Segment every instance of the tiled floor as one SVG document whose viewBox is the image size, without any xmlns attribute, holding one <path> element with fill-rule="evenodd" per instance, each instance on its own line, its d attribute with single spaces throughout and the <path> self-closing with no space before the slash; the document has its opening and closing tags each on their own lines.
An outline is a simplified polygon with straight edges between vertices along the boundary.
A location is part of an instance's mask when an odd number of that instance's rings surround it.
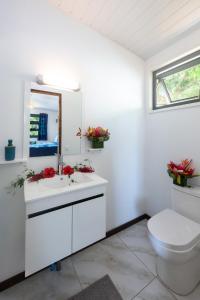
<svg viewBox="0 0 200 300">
<path fill-rule="evenodd" d="M 121 294 L 124 300 L 200 300 L 200 284 L 197 288 L 190 296 L 184 297 L 178 296 L 173 294 L 160 283 L 156 276 L 155 260 L 156 256 L 150 244 L 147 236 L 146 221 L 143 221 L 81 252 L 67 259 L 62 262 L 62 270 L 59 272 L 51 272 L 47 269 L 31 277 L 17 285 L 0 293 L 0 300 L 63 300 L 67 299 L 106 274 L 109 274 L 114 283 Z"/>
</svg>

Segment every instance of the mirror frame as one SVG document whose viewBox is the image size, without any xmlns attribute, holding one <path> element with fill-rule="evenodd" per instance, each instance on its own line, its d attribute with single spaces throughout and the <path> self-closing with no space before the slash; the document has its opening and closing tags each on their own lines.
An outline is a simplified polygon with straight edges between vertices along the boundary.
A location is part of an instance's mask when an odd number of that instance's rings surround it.
<svg viewBox="0 0 200 300">
<path fill-rule="evenodd" d="M 36 90 L 37 92 L 42 94 L 42 93 L 46 94 L 55 95 L 59 97 L 59 128 L 60 132 L 59 137 L 59 147 L 58 154 L 62 154 L 62 133 L 63 135 L 62 128 L 62 113 L 63 115 L 62 108 L 63 92 L 65 91 L 59 90 L 58 90 L 50 86 L 46 86 L 40 85 L 33 81 L 25 80 L 24 83 L 24 103 L 23 116 L 24 114 L 23 123 L 23 131 L 24 131 L 22 144 L 23 154 L 23 158 L 30 162 L 30 166 L 32 161 L 30 160 L 35 159 L 40 157 L 30 158 L 29 155 L 29 139 L 30 133 L 29 133 L 30 111 L 30 97 L 31 91 L 35 91 Z M 83 146 L 83 139 L 80 139 L 80 153 L 78 153 L 78 155 L 82 154 L 85 148 Z M 85 117 L 84 111 L 82 109 L 81 124 L 81 128 L 83 128 Z M 45 158 L 45 162 L 50 161 L 48 160 L 52 158 L 55 156 L 41 156 L 41 158 Z M 82 97 L 81 107 L 83 108 L 84 104 L 84 98 Z M 72 153 L 68 155 L 77 155 Z"/>
</svg>

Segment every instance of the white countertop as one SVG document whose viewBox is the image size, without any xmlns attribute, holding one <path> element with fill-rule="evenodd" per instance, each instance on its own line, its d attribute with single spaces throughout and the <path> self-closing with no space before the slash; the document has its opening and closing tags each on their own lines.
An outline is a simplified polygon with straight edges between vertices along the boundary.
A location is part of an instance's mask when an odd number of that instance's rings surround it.
<svg viewBox="0 0 200 300">
<path fill-rule="evenodd" d="M 40 181 L 31 183 L 27 181 L 25 182 L 24 187 L 24 194 L 25 202 L 26 204 L 45 198 L 53 197 L 59 195 L 66 194 L 77 191 L 83 190 L 88 188 L 102 185 L 106 185 L 108 182 L 107 180 L 101 177 L 94 173 L 82 173 L 89 178 L 89 181 L 80 183 L 73 183 L 70 185 L 65 186 L 67 187 L 55 188 L 50 188 L 41 184 L 42 178 Z"/>
</svg>

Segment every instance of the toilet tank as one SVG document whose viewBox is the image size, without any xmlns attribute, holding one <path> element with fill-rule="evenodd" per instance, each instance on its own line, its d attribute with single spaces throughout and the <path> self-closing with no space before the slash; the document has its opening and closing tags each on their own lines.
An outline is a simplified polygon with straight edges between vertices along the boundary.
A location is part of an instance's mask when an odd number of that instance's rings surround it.
<svg viewBox="0 0 200 300">
<path fill-rule="evenodd" d="M 174 185 L 173 184 L 171 195 L 172 209 L 184 216 L 198 223 L 200 223 L 200 186 L 194 186 L 190 188 L 188 187 L 181 187 Z"/>
</svg>

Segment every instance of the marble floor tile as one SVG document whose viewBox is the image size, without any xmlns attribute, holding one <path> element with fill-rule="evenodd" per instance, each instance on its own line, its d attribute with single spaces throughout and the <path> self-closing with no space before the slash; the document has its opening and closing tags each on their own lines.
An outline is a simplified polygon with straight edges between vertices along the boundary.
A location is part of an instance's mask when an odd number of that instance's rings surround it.
<svg viewBox="0 0 200 300">
<path fill-rule="evenodd" d="M 146 266 L 155 276 L 157 276 L 156 263 L 156 256 L 157 258 L 156 254 L 140 252 L 134 251 L 134 253 Z"/>
<path fill-rule="evenodd" d="M 141 291 L 142 292 L 133 299 L 135 300 L 176 300 L 176 298 L 161 284 L 157 278 L 155 278 L 150 284 Z"/>
<path fill-rule="evenodd" d="M 155 253 L 154 250 L 151 245 L 150 241 L 148 237 L 147 227 L 145 226 L 136 224 L 136 225 L 133 226 L 120 232 L 118 235 L 127 246 L 129 248 L 134 251 L 154 254 Z"/>
<path fill-rule="evenodd" d="M 134 253 L 146 266 L 154 275 L 157 275 L 156 270 L 156 254 L 152 246 L 148 237 L 147 225 L 147 221 L 146 220 L 138 223 L 119 233 L 118 234 L 119 238 L 123 241 L 130 250 L 134 252 Z"/>
<path fill-rule="evenodd" d="M 124 300 L 129 300 L 131 299 L 150 282 L 152 281 L 154 277 L 152 273 L 147 270 L 143 264 L 124 244 L 117 236 L 113 236 L 79 253 L 72 258 L 73 263 L 76 270 L 81 283 L 84 288 L 89 285 L 106 274 L 109 274 L 114 283 L 118 289 Z"/>
<path fill-rule="evenodd" d="M 171 292 L 155 278 L 156 273 L 155 264 L 156 255 L 148 239 L 147 233 L 146 220 L 144 220 L 115 235 L 96 244 L 62 261 L 62 269 L 58 272 L 51 272 L 47 269 L 34 275 L 22 282 L 0 293 L 0 300 L 66 300 L 70 297 L 100 278 L 107 274 L 111 275 L 110 276 L 124 300 L 193 300 L 200 300 L 200 285 L 196 288 L 194 292 L 187 296 L 179 296 Z"/>
<path fill-rule="evenodd" d="M 57 272 L 52 272 L 47 269 L 28 278 L 24 281 L 0 293 L 0 300 L 61 300 L 67 300 L 71 296 L 77 293 L 81 290 L 81 287 L 70 259 L 67 259 L 62 262 L 62 267 L 61 271 Z"/>
<path fill-rule="evenodd" d="M 199 284 L 192 293 L 186 296 L 180 296 L 174 293 L 175 296 L 177 300 L 200 300 L 200 284 Z"/>
</svg>

